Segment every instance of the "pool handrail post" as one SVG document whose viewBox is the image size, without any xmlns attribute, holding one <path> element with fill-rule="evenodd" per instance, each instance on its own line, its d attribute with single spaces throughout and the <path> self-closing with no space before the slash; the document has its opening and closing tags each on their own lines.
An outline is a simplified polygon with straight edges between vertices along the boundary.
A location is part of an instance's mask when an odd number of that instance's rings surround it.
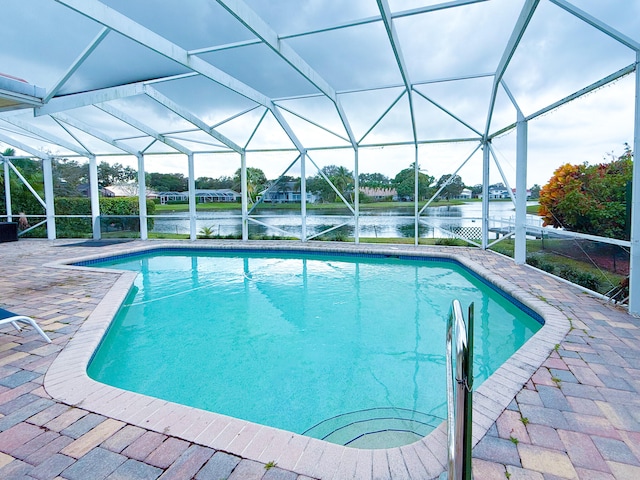
<svg viewBox="0 0 640 480">
<path fill-rule="evenodd" d="M 471 480 L 472 402 L 471 392 L 473 380 L 472 369 L 472 356 L 473 340 L 471 339 L 473 330 L 473 303 L 469 308 L 469 323 L 465 324 L 461 306 L 459 300 L 453 300 L 447 320 L 446 337 L 447 393 L 448 474 L 448 480 Z M 455 355 L 455 372 L 454 369 L 454 353 Z"/>
<path fill-rule="evenodd" d="M 464 446 L 463 471 L 463 478 L 466 480 L 472 480 L 472 459 L 471 455 L 472 451 L 472 426 L 473 374 L 473 359 L 474 337 L 474 306 L 473 302 L 469 305 L 466 329 L 467 345 L 465 360 L 465 379 L 466 383 L 465 387 L 464 420 L 465 425 L 463 442 Z"/>
</svg>

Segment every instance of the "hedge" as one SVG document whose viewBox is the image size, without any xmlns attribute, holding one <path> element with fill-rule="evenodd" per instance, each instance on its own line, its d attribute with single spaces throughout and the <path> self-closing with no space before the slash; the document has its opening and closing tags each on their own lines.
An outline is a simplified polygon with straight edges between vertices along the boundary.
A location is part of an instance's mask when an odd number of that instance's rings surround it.
<svg viewBox="0 0 640 480">
<path fill-rule="evenodd" d="M 92 236 L 91 202 L 89 198 L 81 197 L 58 197 L 54 199 L 55 216 L 80 215 L 87 216 L 83 218 L 56 218 L 56 237 L 61 238 L 83 238 Z M 137 197 L 101 197 L 99 201 L 101 216 L 101 231 L 132 231 L 139 232 L 140 228 L 139 218 L 122 218 L 126 216 L 139 216 L 139 205 Z M 45 228 L 38 228 L 26 235 L 38 237 L 46 236 Z M 155 214 L 155 203 L 151 200 L 147 200 L 147 213 L 151 215 Z M 154 223 L 153 219 L 148 219 L 147 224 L 149 230 L 153 229 Z"/>
</svg>

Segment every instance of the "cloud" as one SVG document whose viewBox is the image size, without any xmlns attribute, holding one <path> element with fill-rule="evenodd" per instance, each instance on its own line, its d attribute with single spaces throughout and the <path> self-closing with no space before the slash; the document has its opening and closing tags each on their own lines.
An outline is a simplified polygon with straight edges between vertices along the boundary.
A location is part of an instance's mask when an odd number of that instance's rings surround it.
<svg viewBox="0 0 640 480">
<path fill-rule="evenodd" d="M 533 112 L 635 61 L 632 51 L 548 1 L 542 0 L 505 74 L 504 80 L 525 114 Z M 495 0 L 393 20 L 411 82 L 422 82 L 495 71 L 524 2 Z M 306 64 L 335 89 L 358 139 L 374 124 L 398 94 L 398 90 L 385 87 L 404 83 L 382 21 L 283 40 L 305 60 Z M 529 183 L 544 183 L 561 162 L 594 162 L 633 139 L 633 75 L 530 123 Z M 3 0 L 3 15 L 10 20 L 3 28 L 4 43 L 0 55 L 1 70 L 49 89 L 95 36 L 102 26 L 50 0 Z M 155 0 L 151 16 L 148 3 L 125 0 L 104 0 L 104 3 L 184 49 L 201 49 L 254 38 L 253 34 L 214 1 L 204 0 L 181 2 Z M 186 72 L 187 68 L 112 31 L 61 91 L 68 94 Z M 318 89 L 265 44 L 200 54 L 200 58 L 269 97 L 287 97 L 317 93 Z M 278 34 L 286 35 L 379 15 L 376 2 L 361 0 L 283 0 L 277 1 L 245 0 Z M 233 91 L 234 79 L 219 84 L 200 76 L 153 84 L 160 92 L 212 125 L 254 106 L 254 102 Z M 481 132 L 485 127 L 493 78 L 419 85 L 415 88 Z M 640 3 L 617 0 L 602 2 L 572 0 L 574 4 L 637 40 L 640 35 Z M 420 140 L 471 137 L 475 134 L 413 92 Z M 133 97 L 111 102 L 163 134 L 192 126 L 146 97 Z M 362 149 L 360 172 L 381 172 L 391 177 L 414 161 L 414 147 Z M 420 146 L 420 164 L 434 176 L 452 172 L 474 147 L 470 144 Z M 405 96 L 367 137 L 364 142 L 411 141 L 408 103 Z M 328 99 L 290 99 L 279 103 L 344 135 L 334 104 Z M 140 135 L 137 131 L 90 106 L 67 112 L 115 138 Z M 265 107 L 220 125 L 219 130 L 243 146 L 248 141 Z M 344 145 L 342 141 L 284 113 L 306 148 L 323 144 Z M 291 142 L 272 118 L 261 127 L 249 147 L 291 147 Z M 515 110 L 503 90 L 499 90 L 491 133 L 515 121 Z M 312 151 L 311 157 L 324 164 L 335 163 L 353 169 L 353 150 Z M 509 176 L 515 164 L 515 131 L 494 142 Z M 253 155 L 254 162 L 264 161 L 268 176 L 275 177 L 288 164 L 289 153 Z M 169 169 L 185 165 L 183 158 L 152 156 L 148 168 Z M 464 170 L 463 179 L 472 184 L 482 180 L 476 156 Z M 408 2 L 391 1 L 393 11 L 434 3 L 416 0 Z M 137 148 L 145 148 L 151 141 L 147 138 L 126 141 Z M 229 170 L 226 161 L 209 162 L 223 173 Z M 349 92 L 374 87 L 369 93 Z"/>
</svg>

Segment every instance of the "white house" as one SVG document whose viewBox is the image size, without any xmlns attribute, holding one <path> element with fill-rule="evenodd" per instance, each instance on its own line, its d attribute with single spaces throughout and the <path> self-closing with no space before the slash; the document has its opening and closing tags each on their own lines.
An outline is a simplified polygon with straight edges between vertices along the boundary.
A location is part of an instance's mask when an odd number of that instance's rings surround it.
<svg viewBox="0 0 640 480">
<path fill-rule="evenodd" d="M 297 182 L 283 182 L 270 189 L 265 190 L 257 196 L 257 201 L 261 200 L 265 203 L 301 203 L 301 197 L 300 184 Z M 312 192 L 306 192 L 306 203 L 315 203 L 316 197 Z"/>
</svg>

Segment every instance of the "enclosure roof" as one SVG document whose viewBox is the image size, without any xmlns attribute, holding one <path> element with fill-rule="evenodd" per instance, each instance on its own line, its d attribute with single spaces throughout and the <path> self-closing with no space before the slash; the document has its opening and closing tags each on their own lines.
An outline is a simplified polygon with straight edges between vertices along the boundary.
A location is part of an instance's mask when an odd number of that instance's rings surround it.
<svg viewBox="0 0 640 480">
<path fill-rule="evenodd" d="M 0 64 L 7 75 L 26 79 L 29 84 L 0 75 L 0 109 L 11 111 L 0 112 L 0 142 L 32 155 L 99 155 L 179 152 L 184 154 L 294 148 L 300 151 L 322 147 L 348 147 L 448 141 L 480 142 L 514 125 L 519 115 L 529 119 L 542 115 L 576 93 L 585 93 L 634 71 L 640 39 L 640 1 L 613 0 L 457 0 L 440 2 L 431 0 L 243 0 L 3 0 L 3 47 L 0 51 Z"/>
<path fill-rule="evenodd" d="M 0 73 L 0 111 L 10 111 L 37 106 L 41 106 L 43 102 L 42 100 L 45 94 L 45 89 L 28 84 L 25 80 Z"/>
</svg>

